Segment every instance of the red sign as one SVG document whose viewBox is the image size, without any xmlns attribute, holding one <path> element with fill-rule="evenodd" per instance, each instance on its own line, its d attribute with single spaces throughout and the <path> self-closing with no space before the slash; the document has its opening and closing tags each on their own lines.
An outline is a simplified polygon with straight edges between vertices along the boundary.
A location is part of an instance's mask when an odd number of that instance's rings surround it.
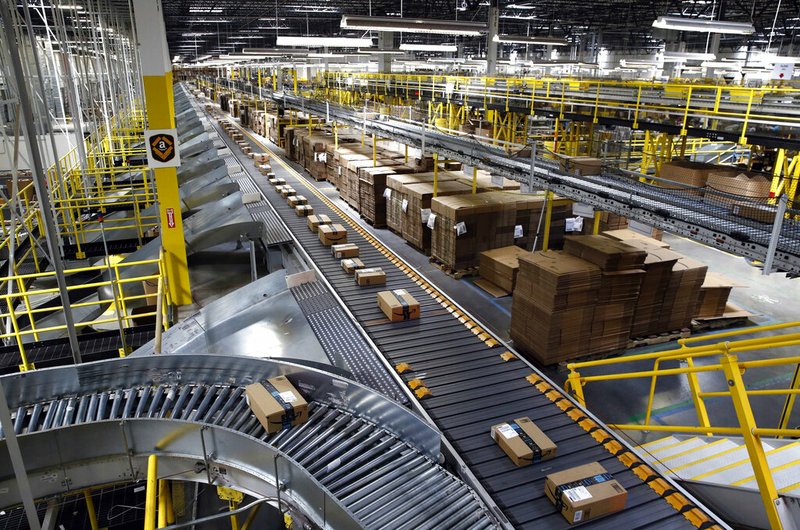
<svg viewBox="0 0 800 530">
<path fill-rule="evenodd" d="M 172 208 L 166 208 L 166 212 L 167 224 L 168 228 L 175 228 L 176 224 L 175 223 L 175 216 L 174 209 Z"/>
</svg>

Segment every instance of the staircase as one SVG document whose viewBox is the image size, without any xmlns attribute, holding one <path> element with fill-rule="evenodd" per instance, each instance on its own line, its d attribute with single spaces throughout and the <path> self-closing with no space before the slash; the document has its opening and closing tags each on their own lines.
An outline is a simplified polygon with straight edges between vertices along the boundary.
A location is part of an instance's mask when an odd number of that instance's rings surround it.
<svg viewBox="0 0 800 530">
<path fill-rule="evenodd" d="M 733 523 L 756 528 L 768 528 L 769 526 L 759 495 L 759 491 L 748 452 L 741 438 L 710 436 L 675 435 L 658 439 L 639 446 L 639 453 L 653 468 L 679 481 L 694 494 L 726 515 Z M 796 527 L 800 528 L 800 441 L 789 439 L 763 439 L 761 443 L 771 470 L 776 489 L 785 502 L 788 517 L 794 520 Z"/>
</svg>

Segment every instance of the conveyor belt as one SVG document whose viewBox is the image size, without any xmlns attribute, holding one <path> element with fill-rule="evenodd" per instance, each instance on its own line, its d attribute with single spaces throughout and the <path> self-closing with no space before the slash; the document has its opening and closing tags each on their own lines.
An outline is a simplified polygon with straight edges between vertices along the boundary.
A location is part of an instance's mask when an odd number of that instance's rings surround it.
<svg viewBox="0 0 800 530">
<path fill-rule="evenodd" d="M 81 244 L 79 249 L 78 245 L 64 245 L 63 250 L 63 255 L 64 259 L 78 259 L 77 254 L 79 250 L 83 252 L 85 258 L 97 257 L 101 257 L 106 255 L 105 248 L 103 241 L 85 243 Z M 121 239 L 111 239 L 107 241 L 108 254 L 127 254 L 135 251 L 145 244 L 151 241 L 155 237 L 142 237 L 141 239 L 137 238 Z"/>
<path fill-rule="evenodd" d="M 599 460 L 631 492 L 625 511 L 587 524 L 599 528 L 691 528 L 693 524 L 707 528 L 716 523 L 705 511 L 692 505 L 688 497 L 638 459 L 630 449 L 560 392 L 548 387 L 545 378 L 522 360 L 505 361 L 499 356 L 506 350 L 499 341 L 456 306 L 317 190 L 312 184 L 275 155 L 278 150 L 258 141 L 256 149 L 273 153 L 273 170 L 308 198 L 316 213 L 326 214 L 348 227 L 348 241 L 359 245 L 361 258 L 368 267 L 382 267 L 387 274 L 386 286 L 358 287 L 305 224 L 267 182 L 265 178 L 250 171 L 261 190 L 356 319 L 392 365 L 408 362 L 413 370 L 404 379 L 421 378 L 433 395 L 419 401 L 514 526 L 521 528 L 541 527 L 543 523 L 549 528 L 570 527 L 544 495 L 544 477 L 548 473 Z M 558 457 L 547 465 L 516 468 L 489 437 L 491 425 L 526 415 L 542 426 L 558 445 Z M 376 305 L 376 293 L 382 290 L 404 288 L 421 303 L 421 319 L 390 324 Z"/>
<path fill-rule="evenodd" d="M 24 448 L 27 439 L 58 428 L 61 443 L 68 444 L 71 427 L 93 424 L 127 425 L 130 430 L 137 421 L 161 420 L 176 429 L 170 440 L 188 436 L 182 425 L 194 423 L 226 429 L 275 448 L 309 473 L 351 512 L 363 527 L 371 529 L 487 529 L 495 527 L 472 491 L 464 483 L 441 467 L 418 447 L 357 412 L 363 404 L 340 407 L 332 402 L 309 399 L 309 419 L 301 425 L 269 435 L 249 409 L 243 384 L 263 377 L 267 368 L 258 368 L 263 361 L 249 360 L 233 367 L 228 377 L 220 363 L 231 365 L 231 357 L 201 356 L 188 363 L 189 356 L 174 356 L 164 362 L 178 367 L 187 382 L 154 382 L 148 380 L 166 369 L 153 356 L 119 361 L 133 364 L 128 374 L 118 374 L 117 379 L 140 383 L 103 389 L 99 381 L 87 382 L 79 391 L 11 405 L 14 430 Z M 311 388 L 315 381 L 326 387 L 330 383 L 286 365 L 283 369 L 298 388 Z M 113 365 L 82 368 L 100 379 Z M 270 458 L 262 461 L 265 475 L 274 464 Z M 29 466 L 35 470 L 35 457 L 26 456 Z M 354 395 L 342 393 L 339 399 L 352 400 Z M 333 396 L 318 388 L 306 391 Z M 372 406 L 383 407 L 384 413 L 393 412 L 376 401 Z M 29 382 L 35 388 L 47 386 L 38 381 Z M 339 379 L 333 386 L 347 387 L 347 383 Z M 227 454 L 227 465 L 234 469 L 235 464 Z M 45 470 L 31 471 L 32 479 Z M 165 454 L 170 451 L 170 442 L 165 441 Z M 13 387 L 16 382 L 5 380 L 4 385 Z M 209 366 L 211 374 L 197 367 Z M 86 458 L 91 458 L 92 450 L 86 450 Z M 213 479 L 224 485 L 224 477 Z M 211 469 L 198 472 L 204 477 Z M 227 379 L 244 382 L 232 384 Z M 369 401 L 363 394 L 359 399 Z"/>
</svg>

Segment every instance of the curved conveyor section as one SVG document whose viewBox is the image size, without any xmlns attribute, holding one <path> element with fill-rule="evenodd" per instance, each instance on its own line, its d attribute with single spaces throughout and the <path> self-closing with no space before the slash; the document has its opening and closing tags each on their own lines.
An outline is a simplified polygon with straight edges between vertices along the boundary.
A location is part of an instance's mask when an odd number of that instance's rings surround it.
<svg viewBox="0 0 800 530">
<path fill-rule="evenodd" d="M 6 376 L 2 378 L 35 499 L 104 484 L 145 479 L 148 455 L 158 454 L 159 476 L 231 487 L 257 497 L 277 497 L 276 484 L 280 484 L 281 507 L 321 528 L 494 528 L 494 524 L 472 490 L 438 464 L 440 439 L 437 432 L 408 410 L 361 385 L 323 371 L 288 362 L 194 354 L 122 359 Z M 310 418 L 306 424 L 268 436 L 246 404 L 244 385 L 276 375 L 286 375 L 310 402 Z M 0 446 L 0 507 L 16 506 L 21 500 L 3 435 Z"/>
</svg>

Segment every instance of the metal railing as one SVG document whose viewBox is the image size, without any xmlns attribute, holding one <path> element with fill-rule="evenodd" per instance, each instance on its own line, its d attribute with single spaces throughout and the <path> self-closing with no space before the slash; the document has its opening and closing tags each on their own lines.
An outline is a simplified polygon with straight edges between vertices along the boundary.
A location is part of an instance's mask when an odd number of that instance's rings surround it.
<svg viewBox="0 0 800 530">
<path fill-rule="evenodd" d="M 776 503 L 778 494 L 760 437 L 800 437 L 800 429 L 787 428 L 796 397 L 800 392 L 800 355 L 779 356 L 777 351 L 767 358 L 741 361 L 736 354 L 800 346 L 800 321 L 737 330 L 679 340 L 680 348 L 665 351 L 568 364 L 568 377 L 564 387 L 582 404 L 586 404 L 584 388 L 589 383 L 609 382 L 636 379 L 650 379 L 644 421 L 638 424 L 614 424 L 608 425 L 616 430 L 714 435 L 741 436 L 745 444 L 770 524 L 774 528 L 783 528 Z M 685 378 L 697 416 L 697 425 L 666 425 L 651 423 L 658 379 L 670 377 Z M 762 389 L 749 389 L 742 378 L 744 371 L 781 366 L 791 367 L 795 373 L 788 388 Z M 751 403 L 751 399 L 766 396 L 786 396 L 778 427 L 759 427 Z M 706 407 L 706 399 L 730 397 L 734 406 L 738 425 L 714 425 Z M 722 374 L 727 390 L 708 392 L 701 389 L 700 374 Z M 588 370 L 599 367 L 618 369 L 618 371 L 596 375 L 582 375 Z M 652 369 L 626 371 L 625 365 L 652 362 Z M 749 338 L 739 338 L 749 335 L 788 331 L 793 332 Z M 681 361 L 679 368 L 664 368 L 662 364 L 671 361 Z"/>
</svg>

